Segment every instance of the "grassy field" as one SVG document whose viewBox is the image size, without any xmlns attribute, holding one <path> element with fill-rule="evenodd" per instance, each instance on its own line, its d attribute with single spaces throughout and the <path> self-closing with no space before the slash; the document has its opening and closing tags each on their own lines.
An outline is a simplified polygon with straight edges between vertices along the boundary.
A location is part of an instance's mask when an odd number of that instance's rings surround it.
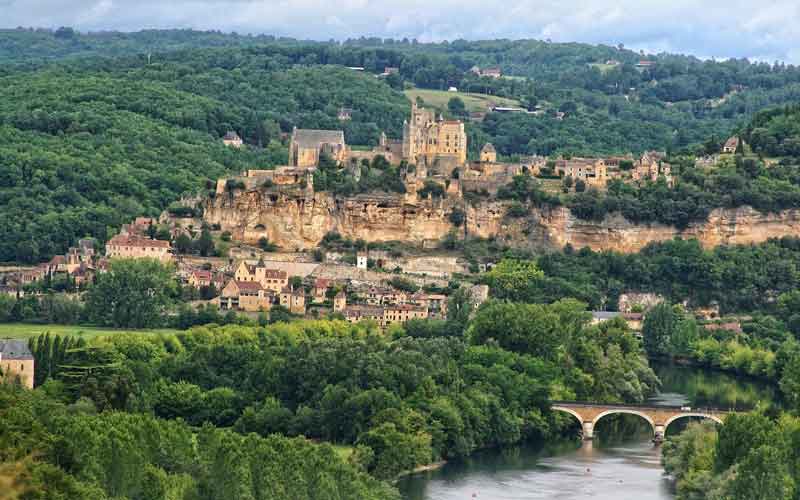
<svg viewBox="0 0 800 500">
<path fill-rule="evenodd" d="M 426 105 L 443 110 L 447 109 L 447 104 L 452 97 L 458 97 L 462 99 L 468 112 L 487 112 L 491 106 L 517 107 L 521 106 L 517 100 L 488 95 L 486 94 L 456 92 L 422 89 L 409 89 L 404 92 L 407 97 L 413 102 L 418 96 L 421 97 Z"/>
<path fill-rule="evenodd" d="M 132 330 L 68 325 L 48 325 L 17 323 L 0 323 L 0 338 L 9 338 L 24 339 L 32 337 L 48 332 L 52 335 L 76 335 L 85 338 L 92 338 L 100 336 L 115 335 L 122 335 L 130 333 L 175 333 L 179 330 L 166 329 Z"/>
<path fill-rule="evenodd" d="M 598 63 L 591 63 L 590 66 L 598 69 L 603 73 L 605 73 L 613 69 L 618 66 L 612 64 Z"/>
</svg>

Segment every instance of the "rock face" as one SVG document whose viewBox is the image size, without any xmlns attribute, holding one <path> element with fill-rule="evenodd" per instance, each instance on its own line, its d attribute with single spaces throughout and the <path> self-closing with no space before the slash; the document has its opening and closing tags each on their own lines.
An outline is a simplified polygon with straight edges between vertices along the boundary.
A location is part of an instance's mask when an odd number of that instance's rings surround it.
<svg viewBox="0 0 800 500">
<path fill-rule="evenodd" d="M 707 221 L 693 223 L 683 230 L 662 224 L 634 224 L 618 214 L 607 216 L 601 223 L 576 219 L 565 207 L 554 210 L 542 217 L 540 221 L 547 243 L 560 248 L 568 243 L 577 248 L 587 246 L 595 250 L 613 250 L 621 252 L 636 252 L 652 241 L 664 241 L 679 237 L 684 239 L 695 238 L 707 249 L 718 245 L 760 243 L 769 239 L 785 236 L 800 236 L 800 210 L 788 210 L 777 213 L 762 213 L 749 207 L 740 207 L 735 209 L 715 209 L 709 216 Z"/>
<path fill-rule="evenodd" d="M 206 202 L 204 209 L 204 219 L 211 224 L 219 224 L 223 230 L 230 231 L 234 239 L 254 243 L 264 236 L 284 249 L 304 249 L 316 247 L 327 232 L 335 231 L 348 238 L 369 241 L 404 241 L 422 244 L 427 240 L 438 240 L 454 227 L 448 217 L 455 205 L 447 200 L 426 201 L 419 204 L 407 204 L 402 195 L 361 195 L 345 198 L 339 198 L 327 193 L 280 192 L 261 190 L 232 194 L 226 193 Z"/>
<path fill-rule="evenodd" d="M 638 251 L 651 241 L 662 241 L 676 238 L 696 238 L 706 247 L 728 244 L 758 243 L 774 237 L 800 236 L 800 210 L 789 210 L 778 213 L 761 213 L 749 207 L 713 210 L 706 222 L 694 223 L 684 230 L 661 224 L 634 224 L 619 215 L 612 215 L 599 222 L 579 220 L 567 208 L 533 209 L 527 217 L 511 218 L 506 216 L 507 204 L 497 201 L 465 206 L 460 198 L 411 201 L 402 195 L 363 195 L 341 198 L 325 193 L 299 190 L 283 191 L 258 189 L 221 194 L 204 202 L 204 219 L 211 224 L 219 224 L 222 230 L 230 231 L 236 240 L 253 243 L 264 237 L 287 250 L 315 248 L 328 232 L 335 231 L 348 238 L 369 241 L 402 241 L 421 245 L 439 240 L 455 229 L 449 217 L 455 208 L 465 210 L 466 224 L 457 230 L 458 236 L 497 237 L 512 245 L 536 248 L 560 248 L 569 243 L 576 248 L 589 247 L 595 250 Z"/>
</svg>

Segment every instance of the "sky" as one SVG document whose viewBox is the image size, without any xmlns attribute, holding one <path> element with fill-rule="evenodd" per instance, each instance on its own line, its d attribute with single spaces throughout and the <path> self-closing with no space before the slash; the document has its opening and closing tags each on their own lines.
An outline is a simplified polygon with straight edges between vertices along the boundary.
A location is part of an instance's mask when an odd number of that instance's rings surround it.
<svg viewBox="0 0 800 500">
<path fill-rule="evenodd" d="M 581 42 L 614 45 L 622 43 L 628 48 L 654 53 L 667 52 L 690 54 L 705 58 L 725 59 L 732 57 L 800 64 L 800 0 L 415 0 L 0 0 L 0 28 L 69 26 L 84 31 L 107 30 L 134 31 L 153 28 L 184 28 L 273 35 L 318 40 L 356 38 L 362 36 L 418 39 L 422 42 L 460 39 L 524 38 L 549 39 L 555 42 Z"/>
</svg>

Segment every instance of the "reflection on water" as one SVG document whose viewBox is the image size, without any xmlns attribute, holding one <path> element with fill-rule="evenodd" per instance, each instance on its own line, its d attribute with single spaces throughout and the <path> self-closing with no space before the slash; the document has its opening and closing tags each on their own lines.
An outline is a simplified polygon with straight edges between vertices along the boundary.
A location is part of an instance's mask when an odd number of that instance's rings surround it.
<svg viewBox="0 0 800 500">
<path fill-rule="evenodd" d="M 711 407 L 723 409 L 749 410 L 753 408 L 760 402 L 768 403 L 777 401 L 777 392 L 775 387 L 766 383 L 755 380 L 738 378 L 723 372 L 705 370 L 668 364 L 655 364 L 651 365 L 662 382 L 662 393 L 650 399 L 652 403 L 670 405 L 682 405 L 689 404 L 695 407 Z"/>
<path fill-rule="evenodd" d="M 658 448 L 647 441 L 636 441 L 608 448 L 591 441 L 571 443 L 543 447 L 519 447 L 501 452 L 482 452 L 459 464 L 449 464 L 442 470 L 403 479 L 399 485 L 407 500 L 475 500 L 568 499 L 574 500 L 591 499 L 605 500 L 622 499 L 661 500 L 671 498 L 667 482 L 663 479 Z"/>
<path fill-rule="evenodd" d="M 534 500 L 538 499 L 661 500 L 673 498 L 668 483 L 663 476 L 660 461 L 660 448 L 651 443 L 652 429 L 642 418 L 631 415 L 611 415 L 602 419 L 595 428 L 595 439 L 592 443 L 568 440 L 542 445 L 527 445 L 501 450 L 491 450 L 478 453 L 463 461 L 449 463 L 439 470 L 405 477 L 397 485 L 407 500 Z M 759 401 L 770 402 L 776 397 L 774 388 L 765 384 L 738 379 L 723 373 L 660 364 L 653 366 L 662 381 L 662 393 L 650 399 L 648 403 L 660 405 L 748 409 L 754 407 Z M 679 420 L 669 426 L 668 436 L 678 432 L 688 424 L 689 418 Z"/>
</svg>

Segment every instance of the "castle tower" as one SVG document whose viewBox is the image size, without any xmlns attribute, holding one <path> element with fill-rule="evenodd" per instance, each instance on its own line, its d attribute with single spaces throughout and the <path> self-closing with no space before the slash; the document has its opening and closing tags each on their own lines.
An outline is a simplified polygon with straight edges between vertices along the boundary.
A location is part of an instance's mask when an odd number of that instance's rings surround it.
<svg viewBox="0 0 800 500">
<path fill-rule="evenodd" d="M 412 102 L 411 119 L 404 122 L 403 139 L 403 158 L 410 163 L 418 165 L 423 162 L 432 167 L 437 158 L 443 158 L 460 165 L 466 164 L 467 140 L 463 122 L 456 120 L 445 120 L 433 111 L 419 107 Z"/>
</svg>

